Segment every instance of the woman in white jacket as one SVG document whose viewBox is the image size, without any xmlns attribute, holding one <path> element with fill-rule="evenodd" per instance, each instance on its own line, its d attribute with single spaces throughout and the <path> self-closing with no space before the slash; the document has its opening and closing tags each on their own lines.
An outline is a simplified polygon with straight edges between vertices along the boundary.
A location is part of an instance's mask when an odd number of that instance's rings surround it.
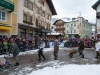
<svg viewBox="0 0 100 75">
<path fill-rule="evenodd" d="M 96 57 L 94 58 L 98 59 L 99 55 L 100 47 L 100 39 L 99 39 L 97 44 L 96 45 Z"/>
</svg>

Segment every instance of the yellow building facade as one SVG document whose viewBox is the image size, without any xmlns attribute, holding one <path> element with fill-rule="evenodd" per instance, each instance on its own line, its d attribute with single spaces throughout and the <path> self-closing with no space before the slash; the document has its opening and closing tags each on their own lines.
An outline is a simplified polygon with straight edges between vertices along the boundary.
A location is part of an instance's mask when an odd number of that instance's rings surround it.
<svg viewBox="0 0 100 75">
<path fill-rule="evenodd" d="M 0 0 L 0 37 L 6 36 L 9 37 L 12 35 L 17 35 L 17 7 L 18 3 L 17 5 L 18 1 L 19 0 Z"/>
<path fill-rule="evenodd" d="M 28 36 L 33 37 L 34 35 L 38 36 L 37 35 L 41 36 L 46 34 L 50 32 L 51 26 L 52 15 L 57 15 L 56 11 L 53 5 L 52 0 L 47 1 L 49 0 L 0 0 L 0 37 L 6 36 L 8 37 L 12 37 L 10 36 L 14 37 L 18 35 L 21 37 Z"/>
</svg>

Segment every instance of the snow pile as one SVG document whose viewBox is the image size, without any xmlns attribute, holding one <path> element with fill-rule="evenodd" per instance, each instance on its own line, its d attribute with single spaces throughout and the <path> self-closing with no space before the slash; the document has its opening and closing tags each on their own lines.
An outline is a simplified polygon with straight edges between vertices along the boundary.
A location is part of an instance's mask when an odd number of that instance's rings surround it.
<svg viewBox="0 0 100 75">
<path fill-rule="evenodd" d="M 59 67 L 64 64 L 66 64 L 66 62 L 61 62 L 57 60 L 56 61 L 52 61 L 45 63 L 41 63 L 35 66 L 39 68 L 40 67 L 48 66 L 51 67 Z"/>
<path fill-rule="evenodd" d="M 63 75 L 61 74 L 70 75 L 100 75 L 100 65 L 66 65 L 60 66 L 60 64 L 58 68 L 52 67 L 46 67 L 42 69 L 36 70 L 38 71 L 34 71 L 31 73 L 27 75 L 42 75 L 40 74 L 45 75 Z"/>
<path fill-rule="evenodd" d="M 19 56 L 20 55 L 31 54 L 34 54 L 38 52 L 38 49 L 34 49 L 36 50 L 29 50 L 24 52 L 20 52 Z M 42 51 L 47 52 L 52 51 L 54 49 L 52 48 L 46 48 Z M 0 57 L 4 57 L 4 55 L 0 55 Z M 12 57 L 12 55 L 11 53 L 9 57 Z M 6 56 L 7 56 L 7 55 L 6 54 Z"/>
</svg>

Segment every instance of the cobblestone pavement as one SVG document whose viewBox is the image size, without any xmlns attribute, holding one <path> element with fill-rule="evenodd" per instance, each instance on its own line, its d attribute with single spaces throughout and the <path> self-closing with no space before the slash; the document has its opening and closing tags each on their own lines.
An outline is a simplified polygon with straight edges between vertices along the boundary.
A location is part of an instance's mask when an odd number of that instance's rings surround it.
<svg viewBox="0 0 100 75">
<path fill-rule="evenodd" d="M 37 53 L 33 54 L 29 54 L 21 55 L 19 56 L 20 60 L 20 65 L 16 67 L 11 68 L 7 67 L 6 66 L 4 71 L 0 71 L 0 75 L 19 75 L 19 73 L 20 69 L 21 71 L 22 69 L 24 74 L 22 75 L 26 75 L 26 74 L 31 72 L 32 70 L 33 69 L 37 69 L 36 66 L 37 65 L 41 63 L 46 63 L 52 61 L 54 61 L 53 50 L 52 51 L 46 52 L 44 54 L 46 58 L 46 61 L 40 61 L 40 62 L 36 60 L 38 60 L 38 56 Z M 67 55 L 70 53 L 65 51 L 66 49 L 65 47 L 63 50 L 63 48 L 59 50 L 58 56 L 58 60 L 61 62 L 65 62 L 67 64 L 80 64 L 78 65 L 84 64 L 82 65 L 91 64 L 100 64 L 100 59 L 97 60 L 93 57 L 95 57 L 95 50 L 90 48 L 86 48 L 84 51 L 84 57 L 86 58 L 81 58 L 78 54 L 78 53 L 73 56 L 73 58 L 71 58 Z M 25 67 L 29 67 L 32 68 L 31 70 L 27 71 L 23 70 Z M 10 58 L 10 61 L 8 61 L 14 63 L 12 58 Z M 42 67 L 38 67 L 41 68 L 46 67 L 44 66 Z"/>
</svg>

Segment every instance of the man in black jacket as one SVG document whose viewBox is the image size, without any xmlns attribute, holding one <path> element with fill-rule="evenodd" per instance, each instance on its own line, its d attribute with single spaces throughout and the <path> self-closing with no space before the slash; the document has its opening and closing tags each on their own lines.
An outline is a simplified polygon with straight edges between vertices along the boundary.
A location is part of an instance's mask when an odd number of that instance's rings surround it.
<svg viewBox="0 0 100 75">
<path fill-rule="evenodd" d="M 84 41 L 82 40 L 80 40 L 79 49 L 78 47 L 79 55 L 79 56 L 82 55 L 81 58 L 84 58 L 83 49 L 84 51 Z"/>
</svg>

